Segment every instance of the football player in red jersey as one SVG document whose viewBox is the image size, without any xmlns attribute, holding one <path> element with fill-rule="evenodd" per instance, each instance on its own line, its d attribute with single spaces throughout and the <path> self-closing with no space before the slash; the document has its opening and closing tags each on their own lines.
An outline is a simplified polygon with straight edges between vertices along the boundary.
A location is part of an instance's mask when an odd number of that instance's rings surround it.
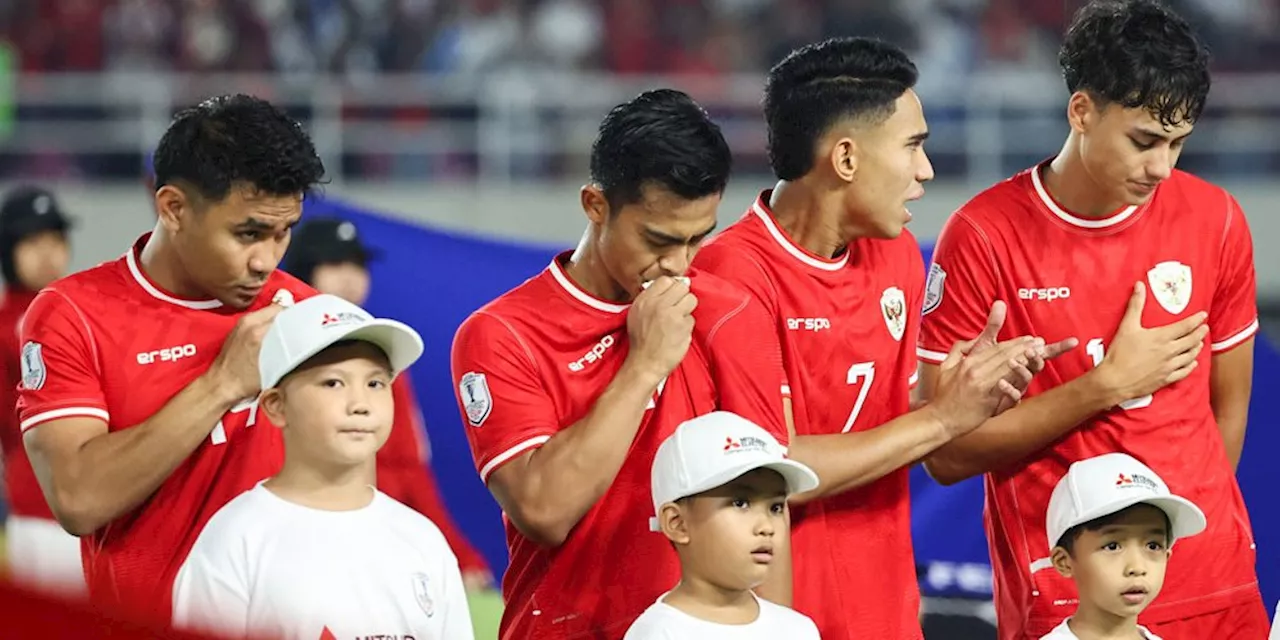
<svg viewBox="0 0 1280 640">
<path fill-rule="evenodd" d="M 690 259 L 715 226 L 717 209 L 730 172 L 731 153 L 719 129 L 687 94 L 655 89 L 613 109 L 603 121 L 591 152 L 591 183 L 581 190 L 581 204 L 590 223 L 577 249 L 557 256 L 546 270 L 473 313 L 459 329 L 453 345 L 452 368 L 464 421 L 479 473 L 504 510 L 511 562 L 504 579 L 505 610 L 500 633 L 504 640 L 583 638 L 619 640 L 637 617 L 679 579 L 678 558 L 664 537 L 651 531 L 650 471 L 658 446 L 683 421 L 719 409 L 732 411 L 768 429 L 784 444 L 788 438 L 782 400 L 784 378 L 779 347 L 766 314 L 745 293 L 713 276 L 689 271 Z M 790 554 L 786 531 L 778 532 L 770 572 L 772 599 L 789 600 Z"/>
<path fill-rule="evenodd" d="M 469 591 L 485 589 L 491 586 L 493 579 L 486 560 L 471 544 L 447 510 L 430 463 L 430 442 L 408 371 L 403 371 L 391 382 L 395 411 L 392 428 L 387 441 L 376 455 L 376 484 L 378 489 L 430 519 L 442 532 L 458 560 L 464 583 Z M 381 252 L 366 245 L 353 222 L 333 217 L 311 217 L 296 229 L 282 265 L 283 269 L 324 293 L 335 295 L 361 307 L 367 300 L 371 285 L 368 266 Z"/>
<path fill-rule="evenodd" d="M 1043 342 L 1027 336 L 995 346 L 990 337 L 1000 326 L 1002 307 L 995 305 L 982 348 L 963 356 L 970 344 L 958 343 L 937 396 L 931 405 L 910 413 L 910 394 L 916 380 L 915 338 L 924 283 L 924 265 L 916 240 L 903 228 L 910 218 L 905 203 L 920 196 L 933 171 L 922 147 L 928 133 L 921 105 L 913 89 L 917 69 L 901 50 L 879 41 L 855 38 L 832 40 L 798 49 L 771 70 L 764 96 L 771 164 L 780 183 L 762 194 L 743 218 L 707 244 L 694 263 L 749 290 L 766 307 L 783 347 L 795 433 L 791 456 L 816 470 L 824 486 L 794 500 L 794 583 L 796 608 L 816 621 L 824 639 L 883 638 L 920 639 L 919 596 L 910 533 L 908 466 L 1015 401 L 1047 351 Z"/>
<path fill-rule="evenodd" d="M 1234 473 L 1243 444 L 1251 386 L 1253 336 L 1258 328 L 1252 245 L 1247 221 L 1235 199 L 1223 189 L 1173 168 L 1203 109 L 1210 84 L 1208 55 L 1187 23 L 1155 0 L 1111 0 L 1089 4 L 1077 14 L 1061 48 L 1060 59 L 1070 97 L 1066 111 L 1071 131 L 1057 156 L 992 187 L 961 207 L 944 227 L 930 271 L 920 343 L 923 389 L 931 391 L 946 344 L 981 327 L 983 310 L 997 299 L 1010 304 L 1005 334 L 1034 333 L 1052 339 L 1076 335 L 1085 346 L 1049 364 L 1018 407 L 934 453 L 925 465 L 943 484 L 985 473 L 987 530 L 992 554 L 1000 638 L 1040 638 L 1070 614 L 1076 598 L 1072 582 L 1045 568 L 1046 530 L 1044 512 L 1054 486 L 1072 462 L 1117 450 L 1138 458 L 1206 512 L 1209 528 L 1200 536 L 1177 543 L 1162 592 L 1139 620 L 1155 634 L 1171 638 L 1264 638 L 1269 622 L 1258 591 L 1251 527 Z"/>
<path fill-rule="evenodd" d="M 268 425 L 256 425 L 257 355 L 262 336 L 281 305 L 314 294 L 310 287 L 276 269 L 300 215 L 302 199 L 324 175 L 323 165 L 300 125 L 267 102 L 247 96 L 223 96 L 179 112 L 159 144 L 155 159 L 157 224 L 119 259 L 59 280 L 42 291 L 32 303 L 22 327 L 22 377 L 18 408 L 24 443 L 40 485 L 55 516 L 68 532 L 80 536 L 85 577 L 92 600 L 167 623 L 173 578 L 204 523 L 220 506 L 278 470 L 283 455 L 279 432 Z"/>
<path fill-rule="evenodd" d="M 39 187 L 23 186 L 12 189 L 0 204 L 0 272 L 4 276 L 5 289 L 0 311 L 0 373 L 0 447 L 3 451 L 4 481 L 9 512 L 5 525 L 7 556 L 14 579 L 25 586 L 78 594 L 84 591 L 83 573 L 80 562 L 79 541 L 65 532 L 53 517 L 27 459 L 15 411 L 20 374 L 19 326 L 36 294 L 46 286 L 66 273 L 70 260 L 68 234 L 71 224 L 52 192 Z"/>
</svg>

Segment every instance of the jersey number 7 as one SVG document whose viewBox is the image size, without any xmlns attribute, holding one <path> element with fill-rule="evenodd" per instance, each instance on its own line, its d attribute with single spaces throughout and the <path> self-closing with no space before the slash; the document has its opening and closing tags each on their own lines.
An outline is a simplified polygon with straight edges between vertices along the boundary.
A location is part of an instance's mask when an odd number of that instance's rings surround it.
<svg viewBox="0 0 1280 640">
<path fill-rule="evenodd" d="M 853 408 L 841 432 L 846 433 L 850 431 L 855 423 L 863 407 L 875 377 L 874 361 L 852 364 L 847 373 L 846 384 L 851 385 L 861 382 L 858 395 Z"/>
<path fill-rule="evenodd" d="M 1087 354 L 1091 357 L 1094 367 L 1100 366 L 1105 356 L 1105 348 L 1101 338 L 1094 338 L 1087 343 L 1086 348 Z M 1124 410 L 1130 410 L 1143 408 L 1149 406 L 1153 400 L 1153 396 L 1149 394 L 1141 397 L 1122 402 L 1118 406 Z"/>
</svg>

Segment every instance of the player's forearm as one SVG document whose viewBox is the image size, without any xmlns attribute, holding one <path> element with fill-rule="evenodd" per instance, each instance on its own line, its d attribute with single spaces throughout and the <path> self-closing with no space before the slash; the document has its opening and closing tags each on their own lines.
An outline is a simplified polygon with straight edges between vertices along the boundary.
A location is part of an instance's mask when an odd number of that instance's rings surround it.
<svg viewBox="0 0 1280 640">
<path fill-rule="evenodd" d="M 1243 450 L 1247 421 L 1247 399 L 1244 408 L 1229 407 L 1214 407 L 1215 420 L 1218 426 L 1223 442 L 1225 453 L 1233 471 L 1237 469 Z"/>
<path fill-rule="evenodd" d="M 524 459 L 513 463 L 525 465 L 517 486 L 512 488 L 515 506 L 508 514 L 523 532 L 539 542 L 553 546 L 562 543 L 572 529 L 609 488 L 623 464 L 659 380 L 625 364 L 585 417 L 558 433 Z"/>
<path fill-rule="evenodd" d="M 151 418 L 130 428 L 97 436 L 84 443 L 65 467 L 65 472 L 55 479 L 57 501 L 66 519 L 60 518 L 64 527 L 76 535 L 89 534 L 133 509 L 152 495 L 178 466 L 197 448 L 236 401 L 228 398 L 211 376 L 202 376 L 173 398 Z"/>
<path fill-rule="evenodd" d="M 1252 390 L 1253 358 L 1253 339 L 1248 340 L 1225 353 L 1214 354 L 1211 361 L 1210 386 L 1210 400 L 1213 414 L 1222 438 L 1225 452 L 1233 470 L 1237 468 L 1243 450 Z"/>
<path fill-rule="evenodd" d="M 939 484 L 950 485 L 971 477 L 1010 466 L 1047 447 L 1084 421 L 1121 401 L 1091 372 L 1074 380 L 1023 401 L 1011 409 L 983 423 L 979 428 L 944 445 L 924 460 L 926 470 Z"/>
<path fill-rule="evenodd" d="M 947 429 L 928 407 L 902 416 L 880 426 L 866 431 L 818 435 L 797 435 L 789 448 L 790 457 L 812 468 L 819 477 L 821 485 L 815 491 L 791 497 L 791 503 L 801 503 L 818 498 L 839 494 L 871 483 L 901 468 L 917 461 L 947 443 Z"/>
</svg>

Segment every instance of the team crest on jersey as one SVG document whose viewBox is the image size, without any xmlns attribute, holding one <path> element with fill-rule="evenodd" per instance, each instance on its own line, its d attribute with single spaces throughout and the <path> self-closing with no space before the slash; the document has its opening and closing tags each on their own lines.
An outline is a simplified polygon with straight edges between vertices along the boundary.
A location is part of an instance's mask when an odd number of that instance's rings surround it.
<svg viewBox="0 0 1280 640">
<path fill-rule="evenodd" d="M 1190 266 L 1176 261 L 1166 261 L 1157 264 L 1147 272 L 1147 277 L 1152 293 L 1159 304 L 1167 311 L 1172 314 L 1178 314 L 1185 310 L 1190 301 L 1192 290 L 1192 272 Z"/>
<path fill-rule="evenodd" d="M 944 269 L 935 262 L 930 265 L 924 298 L 923 314 L 928 314 L 939 306 L 943 299 L 944 287 L 945 279 L 947 275 Z"/>
<path fill-rule="evenodd" d="M 459 384 L 460 394 L 468 420 L 473 427 L 480 427 L 490 414 L 492 407 L 492 401 L 485 374 L 476 372 L 468 372 L 461 377 Z"/>
<path fill-rule="evenodd" d="M 21 362 L 22 384 L 25 389 L 32 391 L 41 389 L 46 381 L 47 372 L 42 353 L 42 344 L 35 342 L 26 342 L 21 351 Z"/>
<path fill-rule="evenodd" d="M 423 573 L 415 573 L 412 577 L 413 588 L 416 601 L 429 618 L 434 615 L 434 602 L 430 595 L 429 588 L 429 577 Z"/>
<path fill-rule="evenodd" d="M 906 312 L 905 297 L 901 289 L 897 287 L 890 287 L 883 292 L 880 304 L 883 316 L 890 333 L 896 341 L 901 341 L 905 331 L 906 323 Z"/>
</svg>

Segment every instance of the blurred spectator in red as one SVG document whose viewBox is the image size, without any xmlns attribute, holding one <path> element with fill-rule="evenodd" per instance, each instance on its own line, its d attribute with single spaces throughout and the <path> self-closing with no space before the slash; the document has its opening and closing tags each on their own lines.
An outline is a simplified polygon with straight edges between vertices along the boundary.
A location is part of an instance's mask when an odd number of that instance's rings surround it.
<svg viewBox="0 0 1280 640">
<path fill-rule="evenodd" d="M 0 204 L 0 270 L 5 282 L 4 298 L 0 306 L 0 444 L 4 457 L 4 477 L 10 513 L 5 526 L 6 553 L 14 579 L 29 587 L 77 595 L 85 592 L 79 540 L 64 531 L 54 518 L 27 458 L 16 413 L 17 389 L 21 380 L 20 359 L 32 355 L 19 343 L 18 330 L 29 305 L 39 290 L 66 274 L 70 259 L 67 234 L 71 224 L 51 192 L 37 187 L 25 186 L 12 189 Z"/>
<path fill-rule="evenodd" d="M 83 602 L 71 601 L 34 591 L 0 579 L 0 618 L 3 622 L 3 639 L 11 640 L 217 640 L 209 636 L 151 627 L 129 621 L 119 615 L 95 609 Z"/>
</svg>

